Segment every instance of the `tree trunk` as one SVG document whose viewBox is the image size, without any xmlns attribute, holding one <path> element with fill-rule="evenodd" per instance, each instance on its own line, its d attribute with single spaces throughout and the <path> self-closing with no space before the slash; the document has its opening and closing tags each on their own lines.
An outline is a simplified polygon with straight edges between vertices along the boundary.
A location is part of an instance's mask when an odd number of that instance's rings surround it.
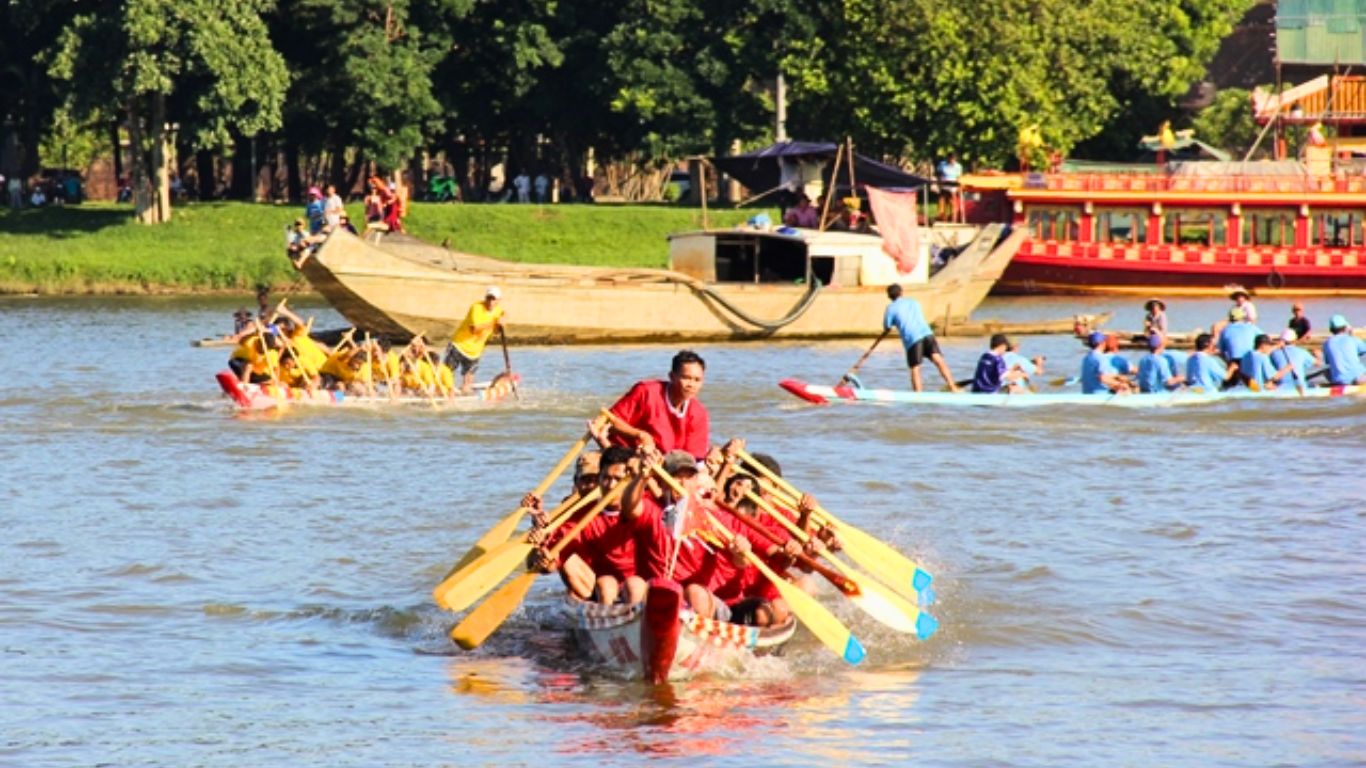
<svg viewBox="0 0 1366 768">
<path fill-rule="evenodd" d="M 109 133 L 113 154 L 113 164 L 116 186 L 123 180 L 125 172 L 123 160 L 123 151 L 121 146 L 120 129 L 120 121 L 116 119 L 110 121 L 109 128 Z"/>
<path fill-rule="evenodd" d="M 345 172 L 346 174 L 345 147 L 334 143 L 330 155 L 330 165 L 327 175 L 328 183 L 336 185 L 344 201 L 351 196 L 351 189 L 346 183 Z"/>
<path fill-rule="evenodd" d="M 304 188 L 300 171 L 300 155 L 299 146 L 296 142 L 287 140 L 284 148 L 286 161 L 286 170 L 288 178 L 288 184 L 289 200 L 298 201 L 303 199 Z"/>
<path fill-rule="evenodd" d="M 257 181 L 253 176 L 252 169 L 252 141 L 250 137 L 236 136 L 231 166 L 230 198 L 241 200 L 251 200 Z"/>
<path fill-rule="evenodd" d="M 144 128 L 135 97 L 127 106 L 131 148 L 130 157 L 130 177 L 129 182 L 132 193 L 135 220 L 145 224 L 155 223 L 154 205 L 147 170 L 147 160 L 144 153 Z"/>
<path fill-rule="evenodd" d="M 157 93 L 152 96 L 152 117 L 151 134 L 153 142 L 152 147 L 152 174 L 155 217 L 153 223 L 166 223 L 171 220 L 172 212 L 169 184 L 169 166 L 168 139 L 166 125 L 166 111 L 165 94 Z"/>
<path fill-rule="evenodd" d="M 195 153 L 196 173 L 198 188 L 198 197 L 201 201 L 213 199 L 215 192 L 215 169 L 214 156 L 209 150 L 201 150 Z"/>
</svg>

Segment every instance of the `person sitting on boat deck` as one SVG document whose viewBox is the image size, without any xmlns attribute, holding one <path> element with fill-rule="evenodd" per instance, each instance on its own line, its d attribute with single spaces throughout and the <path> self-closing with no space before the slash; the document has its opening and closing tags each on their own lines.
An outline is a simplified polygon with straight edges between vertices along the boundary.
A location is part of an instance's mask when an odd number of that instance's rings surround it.
<svg viewBox="0 0 1366 768">
<path fill-rule="evenodd" d="M 960 181 L 963 171 L 955 153 L 950 153 L 946 159 L 937 164 L 936 169 L 938 192 L 937 199 L 937 219 L 949 219 L 954 221 L 958 220 L 960 212 L 957 196 Z"/>
<path fill-rule="evenodd" d="M 1278 370 L 1271 362 L 1270 355 L 1275 346 L 1268 335 L 1260 334 L 1255 337 L 1253 349 L 1246 353 L 1239 363 L 1239 371 L 1248 387 L 1256 391 L 1275 389 L 1288 376 L 1293 375 L 1293 366 L 1287 363 Z"/>
<path fill-rule="evenodd" d="M 1024 378 L 1024 372 L 1017 368 L 1011 368 L 1004 357 L 1010 347 L 1010 341 L 1005 334 L 996 333 L 991 337 L 989 349 L 980 356 L 972 382 L 971 391 L 975 393 L 995 394 L 1003 389 L 1008 393 L 1022 392 L 1027 391 L 1021 383 Z"/>
<path fill-rule="evenodd" d="M 1220 354 L 1226 362 L 1233 363 L 1240 361 L 1246 354 L 1254 348 L 1256 336 L 1264 334 L 1262 330 L 1247 319 L 1246 315 L 1242 309 L 1236 307 L 1230 310 L 1228 317 L 1229 322 L 1220 330 L 1218 345 Z"/>
<path fill-rule="evenodd" d="M 1088 343 L 1091 349 L 1082 361 L 1080 380 L 1083 394 L 1128 392 L 1131 388 L 1127 379 L 1114 367 L 1113 362 L 1116 357 L 1105 352 L 1107 341 L 1107 335 L 1097 331 L 1088 336 Z"/>
<path fill-rule="evenodd" d="M 1146 313 L 1144 324 L 1144 334 L 1149 336 L 1155 333 L 1165 336 L 1168 334 L 1168 324 L 1165 304 L 1161 299 L 1153 298 L 1147 301 L 1144 306 Z"/>
<path fill-rule="evenodd" d="M 950 391 L 958 391 L 956 384 L 918 301 L 905 295 L 901 285 L 894 283 L 886 288 L 890 303 L 884 313 L 883 324 L 884 332 L 894 327 L 898 330 L 905 350 L 913 390 L 917 392 L 923 391 L 923 383 L 920 368 L 922 362 L 927 358 L 933 362 L 946 383 Z"/>
<path fill-rule="evenodd" d="M 496 286 L 487 286 L 482 300 L 472 304 L 453 337 L 446 350 L 445 364 L 454 371 L 458 371 L 461 377 L 460 394 L 468 394 L 473 390 L 474 376 L 485 348 L 494 331 L 502 327 L 506 311 L 501 305 L 501 290 Z"/>
<path fill-rule="evenodd" d="M 1312 324 L 1305 313 L 1305 309 L 1302 302 L 1296 301 L 1292 306 L 1292 315 L 1287 323 L 1287 327 L 1296 333 L 1296 339 L 1301 342 L 1307 342 L 1309 338 L 1312 328 Z"/>
<path fill-rule="evenodd" d="M 798 193 L 795 205 L 787 210 L 783 217 L 783 222 L 786 226 L 804 228 L 818 228 L 820 223 L 820 212 L 812 206 L 810 198 L 804 193 Z"/>
<path fill-rule="evenodd" d="M 644 380 L 636 383 L 609 409 L 613 428 L 610 439 L 613 444 L 639 447 L 647 453 L 683 450 L 700 460 L 708 454 L 710 425 L 708 411 L 698 397 L 705 381 L 705 360 L 692 350 L 681 350 L 672 358 L 668 380 Z"/>
<path fill-rule="evenodd" d="M 1256 308 L 1252 301 L 1248 291 L 1240 287 L 1235 287 L 1228 297 L 1234 302 L 1236 308 L 1242 310 L 1245 317 L 1249 323 L 1256 324 L 1258 316 Z"/>
<path fill-rule="evenodd" d="M 1180 387 L 1185 381 L 1184 373 L 1179 369 L 1174 367 L 1170 358 L 1164 353 L 1166 344 L 1164 335 L 1160 333 L 1151 333 L 1148 338 L 1149 353 L 1140 359 L 1137 368 L 1137 382 L 1141 393 L 1156 393 L 1174 390 Z"/>
<path fill-rule="evenodd" d="M 647 590 L 646 582 L 636 577 L 636 533 L 638 513 L 626 514 L 622 510 L 630 510 L 627 499 L 631 492 L 630 488 L 621 499 L 603 510 L 561 553 L 561 559 L 557 562 L 552 559 L 549 551 L 554 539 L 539 545 L 532 555 L 532 568 L 548 573 L 557 569 L 570 592 L 579 599 L 595 601 L 607 605 L 617 602 L 624 586 L 627 603 L 634 604 L 643 601 Z M 597 486 L 605 495 L 621 482 L 638 482 L 639 478 L 633 479 L 631 466 L 634 456 L 632 450 L 616 446 L 603 450 L 599 462 Z"/>
<path fill-rule="evenodd" d="M 1189 356 L 1184 370 L 1186 382 L 1189 387 L 1200 389 L 1205 392 L 1214 393 L 1221 391 L 1236 374 L 1237 365 L 1228 366 L 1222 358 L 1217 354 L 1214 337 L 1208 333 L 1199 333 L 1195 340 L 1195 352 Z"/>
<path fill-rule="evenodd" d="M 245 307 L 241 307 L 233 313 L 234 329 L 232 336 L 235 336 L 249 330 L 254 330 L 253 316 L 251 311 Z"/>
<path fill-rule="evenodd" d="M 863 213 L 861 209 L 861 200 L 856 195 L 841 199 L 843 207 L 841 216 L 829 228 L 836 231 L 844 231 L 856 233 L 871 233 L 871 223 L 867 214 Z"/>
<path fill-rule="evenodd" d="M 1323 357 L 1328 370 L 1328 378 L 1331 385 L 1349 385 L 1366 383 L 1366 366 L 1362 365 L 1361 356 L 1366 353 L 1366 342 L 1352 334 L 1347 320 L 1342 314 L 1335 314 L 1330 319 L 1329 324 L 1330 338 L 1323 344 Z"/>
<path fill-rule="evenodd" d="M 1296 345 L 1298 339 L 1295 331 L 1287 327 L 1280 335 L 1276 348 L 1271 352 L 1270 357 L 1272 365 L 1279 370 L 1287 365 L 1291 365 L 1291 372 L 1285 381 L 1294 383 L 1298 386 L 1305 386 L 1308 382 L 1307 377 L 1309 366 L 1321 363 L 1321 359 L 1316 353 Z"/>
</svg>

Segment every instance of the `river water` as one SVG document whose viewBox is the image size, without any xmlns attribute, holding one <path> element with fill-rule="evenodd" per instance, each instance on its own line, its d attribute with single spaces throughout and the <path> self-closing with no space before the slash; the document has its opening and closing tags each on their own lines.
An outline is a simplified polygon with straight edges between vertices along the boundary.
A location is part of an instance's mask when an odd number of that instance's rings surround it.
<svg viewBox="0 0 1366 768">
<path fill-rule="evenodd" d="M 832 382 L 862 353 L 862 343 L 707 346 L 706 401 L 718 439 L 738 435 L 780 459 L 788 476 L 835 512 L 919 559 L 935 575 L 941 631 L 924 644 L 890 633 L 827 593 L 826 601 L 869 648 L 867 663 L 850 669 L 801 632 L 782 658 L 762 660 L 736 679 L 704 679 L 654 690 L 615 679 L 578 661 L 564 635 L 537 630 L 558 586 L 543 578 L 521 611 L 477 653 L 458 652 L 445 637 L 451 621 L 428 596 L 451 562 L 541 478 L 595 412 L 637 379 L 665 373 L 672 347 L 513 348 L 525 400 L 492 407 L 295 411 L 275 419 L 234 418 L 211 379 L 227 354 L 186 344 L 228 326 L 230 305 L 211 299 L 0 299 L 0 531 L 0 766 L 201 765 L 636 765 L 645 760 L 730 765 L 1040 765 L 1340 766 L 1366 763 L 1366 400 L 1230 404 L 1150 411 L 1121 409 L 925 410 L 801 405 L 774 385 L 787 375 Z M 1136 301 L 992 300 L 977 316 L 1031 319 L 1116 308 L 1116 329 L 1140 325 Z M 1081 352 L 1070 338 L 1025 338 L 1026 352 L 1048 355 L 1051 375 L 1073 375 Z M 861 372 L 868 386 L 905 386 L 896 343 L 880 348 Z M 1185 330 L 1218 316 L 1222 302 L 1186 302 L 1172 309 L 1172 330 Z M 968 375 L 982 340 L 944 340 L 955 373 Z M 1366 302 L 1310 302 L 1318 326 L 1339 309 L 1366 323 Z M 1287 303 L 1263 302 L 1267 327 L 1281 327 Z M 328 309 L 302 301 L 323 328 L 341 324 Z"/>
</svg>

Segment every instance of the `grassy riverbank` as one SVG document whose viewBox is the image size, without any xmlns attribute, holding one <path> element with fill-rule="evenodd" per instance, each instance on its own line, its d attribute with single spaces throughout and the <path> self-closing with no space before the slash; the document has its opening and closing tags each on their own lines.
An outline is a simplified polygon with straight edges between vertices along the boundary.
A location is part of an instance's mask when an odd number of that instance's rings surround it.
<svg viewBox="0 0 1366 768">
<path fill-rule="evenodd" d="M 207 203 L 176 205 L 170 224 L 149 227 L 134 223 L 127 205 L 95 204 L 0 213 L 0 293 L 78 294 L 236 292 L 264 283 L 274 288 L 304 287 L 283 254 L 284 227 L 303 210 L 299 207 L 243 203 Z M 701 213 L 698 209 L 667 206 L 570 205 L 556 206 L 431 204 L 415 203 L 406 224 L 414 235 L 437 244 L 447 239 L 452 249 L 523 262 L 564 263 L 629 267 L 659 267 L 667 264 L 666 234 L 701 227 Z M 724 209 L 710 212 L 711 226 L 732 226 L 757 211 Z M 354 220 L 362 218 L 359 205 L 347 206 Z"/>
</svg>

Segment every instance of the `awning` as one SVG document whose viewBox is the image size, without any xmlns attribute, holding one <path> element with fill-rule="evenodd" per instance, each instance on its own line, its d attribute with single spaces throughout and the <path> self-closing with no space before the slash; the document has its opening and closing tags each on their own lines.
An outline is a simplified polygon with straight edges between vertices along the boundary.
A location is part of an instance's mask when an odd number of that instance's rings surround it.
<svg viewBox="0 0 1366 768">
<path fill-rule="evenodd" d="M 822 178 L 828 183 L 839 144 L 790 141 L 777 143 L 756 151 L 731 156 L 711 158 L 712 163 L 720 170 L 738 181 L 756 195 L 777 189 L 782 178 L 781 167 L 784 162 L 819 162 L 823 164 Z M 855 153 L 854 173 L 856 185 L 898 189 L 914 189 L 929 183 L 927 179 Z M 847 166 L 842 162 L 836 188 L 848 189 Z"/>
</svg>

